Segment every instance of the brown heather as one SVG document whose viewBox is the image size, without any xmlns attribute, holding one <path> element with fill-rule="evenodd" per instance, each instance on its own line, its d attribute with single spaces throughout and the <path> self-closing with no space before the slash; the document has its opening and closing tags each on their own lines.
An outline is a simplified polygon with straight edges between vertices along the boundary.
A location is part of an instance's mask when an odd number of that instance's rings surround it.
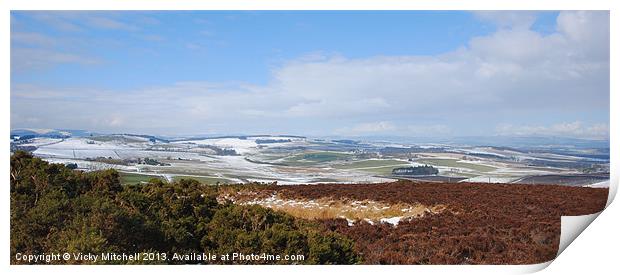
<svg viewBox="0 0 620 275">
<path fill-rule="evenodd" d="M 608 194 L 608 189 L 546 185 L 465 183 L 418 183 L 400 181 L 395 183 L 373 184 L 337 184 L 282 186 L 270 186 L 258 188 L 255 192 L 270 195 L 276 192 L 282 199 L 309 200 L 346 200 L 369 201 L 388 204 L 431 205 L 438 213 L 402 222 L 395 227 L 388 224 L 372 224 L 361 222 L 349 227 L 345 219 L 329 218 L 322 220 L 325 230 L 341 233 L 354 240 L 356 250 L 367 264 L 531 264 L 544 262 L 554 259 L 558 251 L 560 232 L 560 216 L 565 215 L 583 215 L 598 212 L 604 209 Z"/>
</svg>

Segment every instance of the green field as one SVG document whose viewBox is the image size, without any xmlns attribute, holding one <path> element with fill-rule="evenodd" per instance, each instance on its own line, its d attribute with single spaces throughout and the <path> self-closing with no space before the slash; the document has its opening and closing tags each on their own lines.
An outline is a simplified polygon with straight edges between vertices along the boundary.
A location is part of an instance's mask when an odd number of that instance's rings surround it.
<svg viewBox="0 0 620 275">
<path fill-rule="evenodd" d="M 415 162 L 436 166 L 450 167 L 470 169 L 479 172 L 491 172 L 497 169 L 494 167 L 484 165 L 468 163 L 461 162 L 457 159 L 443 159 L 427 158 L 425 159 L 419 159 Z"/>
<path fill-rule="evenodd" d="M 165 181 L 163 177 L 147 175 L 141 174 L 120 172 L 120 180 L 122 184 L 131 185 L 133 185 L 148 182 L 149 180 L 153 178 L 157 178 L 161 179 Z"/>
<path fill-rule="evenodd" d="M 374 167 L 366 168 L 360 168 L 359 170 L 368 172 L 373 173 L 377 175 L 385 175 L 387 176 L 392 175 L 392 171 L 394 168 L 403 167 L 403 165 L 395 165 L 393 166 Z"/>
<path fill-rule="evenodd" d="M 346 153 L 338 152 L 319 151 L 317 152 L 312 152 L 299 154 L 285 158 L 281 163 L 294 166 L 295 165 L 302 165 L 310 163 L 324 163 L 334 161 L 350 159 L 351 155 Z"/>
<path fill-rule="evenodd" d="M 192 179 L 197 181 L 203 184 L 211 185 L 215 185 L 219 182 L 221 184 L 225 184 L 230 183 L 230 181 L 226 179 L 222 178 L 213 177 L 185 176 L 174 176 L 172 181 L 177 181 L 183 179 Z"/>
<path fill-rule="evenodd" d="M 401 166 L 409 164 L 409 162 L 405 161 L 389 159 L 381 160 L 364 160 L 360 161 L 350 162 L 343 164 L 334 165 L 333 168 L 346 169 L 357 169 L 376 168 L 380 168 L 384 166 Z"/>
<path fill-rule="evenodd" d="M 405 161 L 397 160 L 387 159 L 385 160 L 365 160 L 352 162 L 343 164 L 335 165 L 332 167 L 339 169 L 354 169 L 372 173 L 379 175 L 391 175 L 393 169 L 398 167 L 409 166 L 409 162 Z"/>
</svg>

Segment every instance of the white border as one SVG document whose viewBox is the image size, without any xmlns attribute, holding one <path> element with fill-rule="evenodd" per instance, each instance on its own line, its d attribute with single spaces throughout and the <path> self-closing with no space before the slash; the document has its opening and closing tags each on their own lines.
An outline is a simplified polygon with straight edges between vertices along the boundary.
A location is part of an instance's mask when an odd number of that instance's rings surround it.
<svg viewBox="0 0 620 275">
<path fill-rule="evenodd" d="M 268 0 L 229 0 L 213 1 L 181 0 L 112 0 L 95 2 L 63 0 L 30 0 L 26 1 L 4 0 L 0 2 L 1 11 L 0 18 L 2 25 L 2 62 L 0 77 L 4 92 L 0 101 L 2 113 L 2 129 L 0 134 L 8 138 L 10 129 L 9 107 L 10 101 L 10 49 L 10 10 L 36 9 L 41 10 L 185 10 L 207 9 L 222 10 L 327 10 L 335 9 L 356 10 L 391 10 L 408 9 L 431 10 L 494 10 L 498 9 L 517 10 L 611 10 L 611 49 L 617 49 L 617 35 L 613 35 L 618 29 L 616 1 L 592 0 L 525 0 L 517 1 L 457 0 L 447 1 L 419 0 L 415 1 L 403 0 L 292 0 L 288 1 Z M 468 273 L 485 274 L 534 272 L 544 268 L 551 263 L 527 266 L 320 266 L 224 266 L 109 266 L 101 267 L 79 266 L 9 266 L 9 223 L 2 223 L 3 248 L 0 256 L 5 262 L 5 271 L 23 274 L 32 274 L 42 272 L 76 272 L 100 274 L 107 274 L 111 272 L 154 273 L 186 272 L 199 273 L 209 272 L 218 273 L 242 273 L 264 274 L 300 272 L 304 274 L 329 273 L 354 273 L 373 274 L 386 272 L 403 274 L 414 272 L 441 274 Z M 568 248 L 554 265 L 546 271 L 562 274 L 580 269 L 589 273 L 594 270 L 617 270 L 613 256 L 619 244 L 617 232 L 618 226 L 618 206 L 613 207 L 602 212 L 615 212 L 615 216 L 601 214 L 601 221 L 593 221 L 597 228 L 592 228 L 575 241 L 582 250 Z M 608 206 L 612 201 L 616 193 L 618 182 L 618 149 L 617 139 L 619 130 L 616 126 L 618 114 L 617 82 L 611 77 L 610 111 L 612 179 Z M 2 177 L 6 180 L 2 186 L 3 209 L 0 219 L 9 221 L 9 188 L 8 181 L 9 143 L 0 143 L 6 155 L 0 160 L 4 168 Z M 611 75 L 617 72 L 618 56 L 611 51 Z M 579 238 L 588 239 L 588 242 L 581 242 Z M 604 263 L 598 259 L 608 259 Z"/>
</svg>

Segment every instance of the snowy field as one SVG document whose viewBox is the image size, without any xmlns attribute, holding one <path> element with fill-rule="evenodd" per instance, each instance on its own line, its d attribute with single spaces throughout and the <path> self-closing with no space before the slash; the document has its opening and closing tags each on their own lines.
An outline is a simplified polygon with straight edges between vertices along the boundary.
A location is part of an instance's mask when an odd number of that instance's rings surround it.
<svg viewBox="0 0 620 275">
<path fill-rule="evenodd" d="M 38 147 L 33 154 L 55 163 L 76 163 L 80 169 L 89 170 L 95 170 L 112 168 L 127 172 L 136 172 L 148 175 L 160 175 L 171 180 L 175 176 L 216 177 L 239 183 L 250 182 L 271 182 L 276 181 L 280 184 L 285 184 L 343 182 L 383 182 L 391 180 L 362 171 L 340 170 L 335 169 L 306 167 L 302 168 L 277 166 L 247 161 L 246 156 L 260 155 L 261 151 L 276 148 L 283 148 L 299 146 L 307 146 L 308 142 L 303 138 L 279 137 L 231 138 L 213 138 L 198 140 L 172 142 L 164 145 L 151 143 L 148 139 L 130 136 L 116 136 L 112 138 L 69 138 L 63 139 L 41 138 L 34 139 L 29 145 Z M 153 166 L 141 164 L 125 165 L 117 165 L 93 161 L 98 158 L 120 160 L 152 158 L 168 165 L 166 166 Z M 208 145 L 223 149 L 235 150 L 238 156 L 221 156 L 203 153 L 195 148 L 201 145 Z M 255 140 L 281 140 L 282 142 L 263 143 L 259 144 Z"/>
<path fill-rule="evenodd" d="M 34 138 L 24 145 L 37 147 L 33 154 L 55 163 L 76 163 L 82 170 L 96 170 L 113 168 L 121 171 L 161 176 L 168 179 L 178 176 L 220 178 L 226 181 L 239 183 L 256 182 L 270 183 L 276 181 L 280 184 L 363 183 L 389 182 L 396 179 L 390 177 L 391 169 L 402 166 L 418 166 L 430 164 L 439 170 L 439 176 L 456 177 L 466 177 L 465 182 L 513 183 L 524 176 L 575 173 L 579 171 L 569 169 L 533 166 L 502 160 L 507 159 L 551 159 L 569 162 L 579 158 L 552 154 L 532 154 L 486 147 L 456 148 L 450 151 L 428 152 L 417 154 L 414 158 L 393 156 L 387 157 L 369 153 L 361 157 L 350 151 L 353 145 L 323 140 L 317 141 L 301 137 L 275 136 L 226 137 L 183 140 L 168 142 L 130 135 L 106 135 L 91 137 L 52 138 Z M 354 145 L 378 150 L 385 147 L 407 149 L 410 145 L 387 142 L 368 142 Z M 154 159 L 162 165 L 150 165 L 139 162 L 145 158 Z M 432 150 L 439 148 L 449 148 L 444 145 L 424 145 Z M 590 185 L 594 187 L 606 186 L 601 183 Z"/>
</svg>

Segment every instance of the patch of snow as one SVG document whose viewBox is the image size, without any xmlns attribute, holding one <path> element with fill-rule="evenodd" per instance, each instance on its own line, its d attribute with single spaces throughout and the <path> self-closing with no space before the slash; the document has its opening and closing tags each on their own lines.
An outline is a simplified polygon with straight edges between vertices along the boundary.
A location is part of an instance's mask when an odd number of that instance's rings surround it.
<svg viewBox="0 0 620 275">
<path fill-rule="evenodd" d="M 509 183 L 514 181 L 518 179 L 517 177 L 507 177 L 487 176 L 480 176 L 476 177 L 470 178 L 460 181 L 461 182 L 473 182 L 492 183 Z"/>
<path fill-rule="evenodd" d="M 374 225 L 374 222 L 371 220 L 367 218 L 365 218 L 364 221 L 368 222 L 370 225 Z"/>
<path fill-rule="evenodd" d="M 489 150 L 484 150 L 488 148 L 478 148 L 474 149 L 462 149 L 456 150 L 454 151 L 467 153 L 474 154 L 482 154 L 491 155 L 499 157 L 508 157 L 508 156 L 504 154 L 500 154 Z"/>
<path fill-rule="evenodd" d="M 176 143 L 192 143 L 196 144 L 216 146 L 223 149 L 233 149 L 239 154 L 245 154 L 257 151 L 256 150 L 258 145 L 256 144 L 255 140 L 248 139 L 232 138 L 220 138 L 216 139 L 205 139 L 199 140 L 185 141 L 173 142 Z"/>
<path fill-rule="evenodd" d="M 383 218 L 379 221 L 382 223 L 386 223 L 390 224 L 396 227 L 402 218 L 403 217 L 392 217 L 390 218 Z"/>
<path fill-rule="evenodd" d="M 598 188 L 609 188 L 610 186 L 610 180 L 607 180 L 603 181 L 588 185 L 585 187 Z"/>
<path fill-rule="evenodd" d="M 42 146 L 49 145 L 63 141 L 61 140 L 63 139 L 51 138 L 42 138 L 38 137 L 40 138 L 35 138 L 31 139 L 26 143 L 22 144 L 28 146 L 34 146 L 38 147 Z"/>
</svg>

